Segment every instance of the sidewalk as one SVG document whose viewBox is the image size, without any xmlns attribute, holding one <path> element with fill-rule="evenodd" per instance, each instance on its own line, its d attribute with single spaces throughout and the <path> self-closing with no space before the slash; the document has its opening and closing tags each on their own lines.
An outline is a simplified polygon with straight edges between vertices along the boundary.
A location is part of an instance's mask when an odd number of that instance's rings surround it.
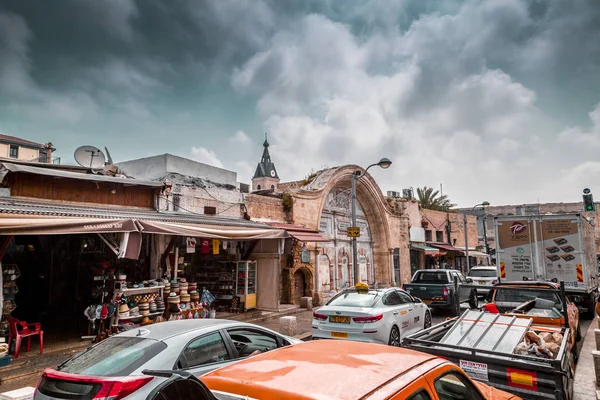
<svg viewBox="0 0 600 400">
<path fill-rule="evenodd" d="M 591 323 L 580 346 L 582 346 L 578 362 L 576 367 L 574 383 L 574 400 L 595 400 L 600 399 L 600 392 L 598 391 L 595 373 L 594 362 L 592 354 L 592 350 L 596 350 L 595 336 L 594 329 L 598 329 L 598 320 L 596 317 Z"/>
</svg>

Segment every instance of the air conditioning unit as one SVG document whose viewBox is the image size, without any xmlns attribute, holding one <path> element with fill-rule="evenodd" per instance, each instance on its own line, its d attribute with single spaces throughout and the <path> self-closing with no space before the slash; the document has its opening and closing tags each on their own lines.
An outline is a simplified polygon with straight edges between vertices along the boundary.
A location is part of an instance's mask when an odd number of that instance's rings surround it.
<svg viewBox="0 0 600 400">
<path fill-rule="evenodd" d="M 398 198 L 400 197 L 400 193 L 395 191 L 387 191 L 387 196 L 393 198 Z"/>
</svg>

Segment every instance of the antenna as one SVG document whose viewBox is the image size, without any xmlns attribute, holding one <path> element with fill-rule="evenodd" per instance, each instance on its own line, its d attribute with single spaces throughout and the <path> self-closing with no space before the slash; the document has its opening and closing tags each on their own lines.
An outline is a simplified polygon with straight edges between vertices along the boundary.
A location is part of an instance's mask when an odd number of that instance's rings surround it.
<svg viewBox="0 0 600 400">
<path fill-rule="evenodd" d="M 105 150 L 107 158 L 106 164 L 113 164 L 113 161 L 111 156 L 106 146 L 105 145 Z"/>
<path fill-rule="evenodd" d="M 82 146 L 75 150 L 74 156 L 75 160 L 79 164 L 83 167 L 93 169 L 100 169 L 104 166 L 105 162 L 105 156 L 100 149 L 93 146 Z"/>
</svg>

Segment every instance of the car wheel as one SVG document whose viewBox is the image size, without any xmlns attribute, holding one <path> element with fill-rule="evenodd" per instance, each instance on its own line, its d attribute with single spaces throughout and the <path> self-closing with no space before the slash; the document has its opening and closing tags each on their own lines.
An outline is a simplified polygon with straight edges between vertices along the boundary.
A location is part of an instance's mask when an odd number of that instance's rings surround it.
<svg viewBox="0 0 600 400">
<path fill-rule="evenodd" d="M 582 337 L 581 336 L 580 326 L 578 324 L 576 331 L 576 341 L 580 341 Z"/>
<path fill-rule="evenodd" d="M 431 313 L 428 311 L 426 311 L 424 319 L 424 328 L 422 329 L 426 329 L 430 327 L 431 327 L 432 323 Z"/>
<path fill-rule="evenodd" d="M 399 330 L 397 326 L 393 326 L 391 330 L 388 345 L 396 347 L 400 347 L 400 334 Z"/>
</svg>

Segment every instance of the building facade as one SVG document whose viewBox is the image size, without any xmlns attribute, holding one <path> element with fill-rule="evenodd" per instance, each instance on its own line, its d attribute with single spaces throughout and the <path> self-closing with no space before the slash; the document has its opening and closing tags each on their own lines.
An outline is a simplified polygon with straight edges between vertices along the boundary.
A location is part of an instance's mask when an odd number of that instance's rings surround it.
<svg viewBox="0 0 600 400">
<path fill-rule="evenodd" d="M 242 217 L 244 213 L 244 194 L 241 189 L 245 185 L 237 183 L 237 173 L 227 170 L 169 154 L 161 155 L 123 162 L 116 164 L 119 169 L 127 175 L 142 180 L 166 182 L 170 188 L 158 199 L 157 210 L 162 211 L 186 212 L 233 217 Z"/>
<path fill-rule="evenodd" d="M 4 158 L 24 161 L 46 163 L 53 163 L 52 154 L 55 149 L 51 143 L 41 144 L 27 140 L 12 136 L 4 135 L 0 134 L 0 158 Z"/>
</svg>

